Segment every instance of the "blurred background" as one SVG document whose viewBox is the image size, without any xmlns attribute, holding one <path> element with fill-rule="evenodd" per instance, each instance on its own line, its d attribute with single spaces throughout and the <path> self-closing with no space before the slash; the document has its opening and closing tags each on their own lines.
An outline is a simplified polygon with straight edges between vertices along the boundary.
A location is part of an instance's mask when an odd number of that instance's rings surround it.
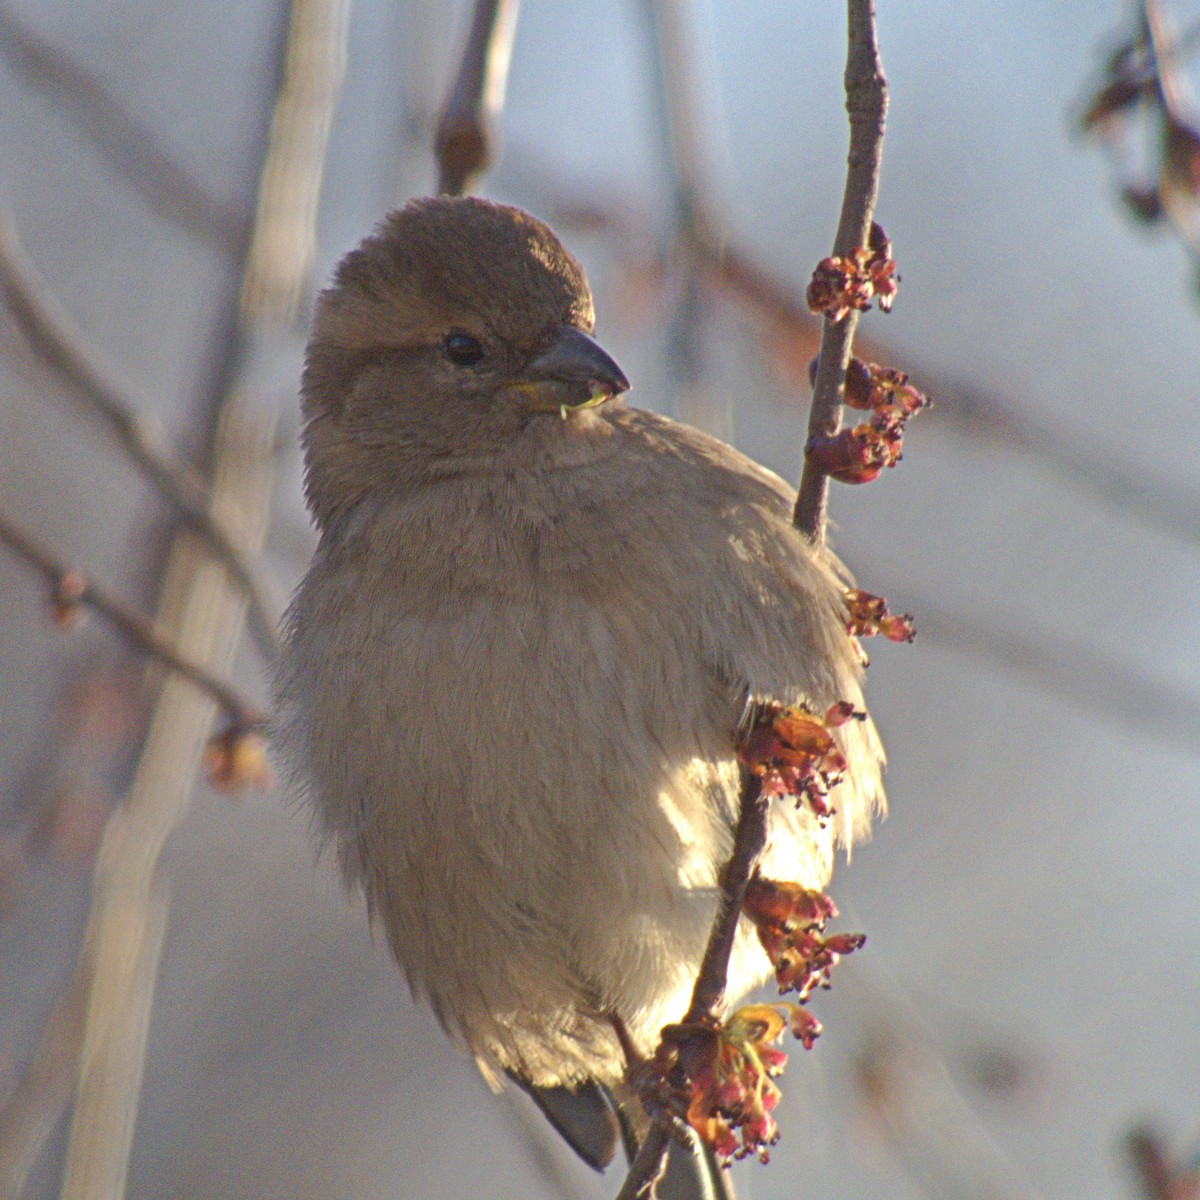
<svg viewBox="0 0 1200 1200">
<path fill-rule="evenodd" d="M 1161 110 L 1121 142 L 1076 132 L 1110 58 L 1139 28 L 1133 0 L 1031 0 L 1023 5 L 879 2 L 879 36 L 892 99 L 878 217 L 892 237 L 903 283 L 892 314 L 869 313 L 859 331 L 880 359 L 912 372 L 937 405 L 910 428 L 903 465 L 867 488 L 834 487 L 835 544 L 862 584 L 917 617 L 916 645 L 870 644 L 869 699 L 890 751 L 891 816 L 833 880 L 842 924 L 869 937 L 813 1006 L 827 1031 L 811 1054 L 794 1047 L 772 1164 L 733 1167 L 745 1198 L 1194 1197 L 1200 1118 L 1200 626 L 1195 615 L 1200 574 L 1200 298 L 1185 234 L 1200 158 L 1181 132 L 1160 143 Z M 193 779 L 213 708 L 151 669 L 99 617 L 66 636 L 47 619 L 45 581 L 0 552 L 0 1102 L 0 1196 L 86 1195 L 87 1137 L 103 1151 L 132 1131 L 125 1195 L 138 1198 L 605 1197 L 619 1186 L 573 1162 L 518 1097 L 496 1097 L 408 995 L 387 953 L 314 845 L 306 813 L 277 789 L 225 797 Z M 324 3 L 298 33 L 283 3 L 6 0 L 0 6 L 0 195 L 36 276 L 88 351 L 96 377 L 133 407 L 141 424 L 120 444 L 79 382 L 48 366 L 9 304 L 0 311 L 0 510 L 265 703 L 264 637 L 237 640 L 242 610 L 126 453 L 142 432 L 218 485 L 220 511 L 264 578 L 263 610 L 278 616 L 314 545 L 299 491 L 297 392 L 306 308 L 335 261 L 392 206 L 436 186 L 432 134 L 471 20 L 466 3 Z M 516 31 L 497 160 L 478 188 L 551 221 L 593 278 L 601 339 L 633 381 L 632 401 L 707 427 L 792 480 L 799 476 L 814 335 L 787 306 L 832 244 L 845 173 L 844 8 L 789 0 L 526 3 Z M 70 1129 L 81 1044 L 80 1112 L 90 1113 L 92 1066 L 111 1052 L 141 1100 L 104 1130 Z M 693 223 L 702 208 L 707 237 L 767 273 L 769 305 L 712 268 Z M 1119 192 L 1154 184 L 1164 143 L 1174 156 L 1168 221 L 1146 225 Z M 258 185 L 263 156 L 295 120 L 299 174 Z M 284 197 L 282 251 L 261 245 L 264 197 Z M 1173 68 L 1172 112 L 1193 121 L 1184 51 Z M 127 963 L 134 983 L 99 994 L 95 963 Z M 1169 13 L 1188 41 L 1200 4 L 1173 0 Z M 96 1011 L 139 1025 L 98 1042 Z M 306 53 L 320 86 L 285 90 Z"/>
</svg>

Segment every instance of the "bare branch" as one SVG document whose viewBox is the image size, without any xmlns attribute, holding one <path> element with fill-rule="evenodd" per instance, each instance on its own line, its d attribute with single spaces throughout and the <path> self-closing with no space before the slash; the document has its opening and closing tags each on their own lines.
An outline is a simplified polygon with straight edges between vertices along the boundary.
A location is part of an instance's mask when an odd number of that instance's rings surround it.
<svg viewBox="0 0 1200 1200">
<path fill-rule="evenodd" d="M 731 857 L 721 872 L 717 912 L 694 987 L 692 1001 L 683 1023 L 710 1022 L 721 1017 L 727 983 L 728 966 L 747 888 L 766 843 L 770 799 L 762 796 L 761 779 L 742 768 L 739 816 Z"/>
<path fill-rule="evenodd" d="M 58 1000 L 47 1022 L 28 1068 L 0 1109 L 0 1198 L 15 1200 L 24 1194 L 27 1179 L 70 1097 L 76 1074 L 76 1063 L 83 1041 L 88 980 L 85 965 L 81 964 L 64 994 Z"/>
<path fill-rule="evenodd" d="M 835 257 L 848 257 L 856 248 L 868 246 L 878 188 L 887 105 L 887 91 L 876 39 L 874 0 L 848 0 L 849 47 L 845 76 L 846 104 L 850 125 L 850 145 L 847 176 L 840 219 L 832 250 Z M 836 434 L 840 423 L 841 396 L 858 317 L 853 310 L 839 320 L 825 320 L 809 423 L 809 436 Z M 814 543 L 824 542 L 828 491 L 828 478 L 805 463 L 794 513 L 794 525 Z"/>
<path fill-rule="evenodd" d="M 285 324 L 294 318 L 312 271 L 316 242 L 316 221 L 331 127 L 345 71 L 349 0 L 310 0 L 293 4 L 282 66 L 282 77 L 272 112 L 268 147 L 259 183 L 258 200 L 241 292 L 242 311 L 247 318 Z"/>
<path fill-rule="evenodd" d="M 11 220 L 0 211 L 0 293 L 32 348 L 47 366 L 87 402 L 90 411 L 99 416 L 127 457 L 217 558 L 248 597 L 250 626 L 261 651 L 270 658 L 277 648 L 276 622 L 256 575 L 224 527 L 209 513 L 206 482 L 195 472 L 172 459 L 152 439 L 117 386 L 111 383 L 76 329 L 52 301 L 26 259 Z"/>
<path fill-rule="evenodd" d="M 703 1024 L 710 1027 L 723 1018 L 729 963 L 748 885 L 766 844 L 770 799 L 762 795 L 761 780 L 743 767 L 741 774 L 740 810 L 732 854 L 721 873 L 718 906 L 704 955 L 697 975 L 690 1006 L 682 1024 Z M 646 1104 L 652 1120 L 650 1127 L 616 1200 L 632 1200 L 653 1195 L 653 1187 L 664 1171 L 672 1127 L 678 1118 L 655 1102 Z"/>
<path fill-rule="evenodd" d="M 32 86 L 48 93 L 63 114 L 158 216 L 226 253 L 237 252 L 247 226 L 234 204 L 212 194 L 206 184 L 163 146 L 155 133 L 123 105 L 109 87 L 23 23 L 7 3 L 0 3 L 0 55 L 13 71 L 23 76 Z"/>
<path fill-rule="evenodd" d="M 665 1125 L 657 1121 L 652 1123 L 643 1141 L 615 1200 L 643 1200 L 654 1195 L 653 1189 L 662 1176 L 666 1168 L 670 1136 Z"/>
<path fill-rule="evenodd" d="M 695 124 L 696 98 L 688 93 L 690 80 L 681 10 L 677 0 L 651 0 L 648 5 L 660 67 L 658 99 L 672 177 L 677 236 L 692 268 L 724 290 L 730 290 L 789 327 L 809 327 L 812 323 L 791 293 L 753 266 L 749 259 L 728 249 L 721 230 L 705 202 L 699 135 Z M 850 167 L 835 253 L 847 253 L 868 243 L 877 186 L 886 92 L 875 43 L 873 6 L 869 0 L 849 0 L 850 31 L 846 86 L 851 125 Z M 770 798 L 763 796 L 761 780 L 743 767 L 738 818 L 732 854 L 721 873 L 717 909 L 684 1024 L 712 1025 L 723 1019 L 730 959 L 747 890 L 766 843 Z M 619 1194 L 619 1200 L 650 1195 L 665 1162 L 671 1113 L 651 1111 L 651 1131 Z M 855 321 L 849 318 L 839 323 L 842 345 L 822 346 L 822 360 L 841 363 L 839 377 L 833 378 L 834 430 Z M 824 477 L 817 523 L 803 530 L 816 540 L 824 539 Z"/>
<path fill-rule="evenodd" d="M 83 1050 L 79 1058 L 75 1108 L 65 1162 L 61 1200 L 120 1200 L 125 1188 L 166 905 L 158 877 L 160 857 L 169 836 L 185 816 L 213 716 L 212 701 L 170 677 L 162 689 L 130 791 L 109 821 L 98 855 L 83 955 L 93 955 Z M 274 433 L 273 407 L 253 381 L 262 371 L 262 357 L 294 337 L 281 289 L 249 286 L 260 260 L 252 247 L 242 267 L 240 315 L 229 324 L 207 414 L 212 470 L 211 506 L 215 517 L 236 531 L 246 546 L 260 547 L 269 521 Z M 339 62 L 345 45 L 315 46 L 312 37 L 344 39 L 346 0 L 291 0 L 284 13 L 286 36 L 280 38 L 273 78 L 279 79 L 261 166 L 253 246 L 308 245 L 312 230 L 273 231 L 256 228 L 264 222 L 314 217 L 315 203 L 295 208 L 269 201 L 271 192 L 292 180 L 307 197 L 315 193 L 327 143 L 325 134 L 337 88 L 327 89 L 329 64 Z M 184 536 L 172 545 L 156 623 L 182 653 L 215 671 L 223 671 L 237 648 L 245 611 L 244 596 L 199 553 L 193 536 Z M 312 65 L 322 104 L 294 104 L 307 93 L 306 63 Z"/>
<path fill-rule="evenodd" d="M 266 717 L 230 686 L 197 663 L 182 656 L 144 621 L 89 578 L 58 560 L 42 545 L 0 513 L 0 541 L 31 567 L 44 576 L 60 604 L 83 606 L 97 613 L 113 624 L 131 644 L 149 658 L 163 664 L 213 698 L 227 714 L 231 723 L 241 729 L 256 729 L 265 726 Z M 64 583 L 70 594 L 63 594 Z"/>
<path fill-rule="evenodd" d="M 459 70 L 438 123 L 435 144 L 439 167 L 439 192 L 460 196 L 468 192 L 493 159 L 495 142 L 494 121 L 502 108 L 519 6 L 518 0 L 476 0 L 471 25 Z"/>
</svg>

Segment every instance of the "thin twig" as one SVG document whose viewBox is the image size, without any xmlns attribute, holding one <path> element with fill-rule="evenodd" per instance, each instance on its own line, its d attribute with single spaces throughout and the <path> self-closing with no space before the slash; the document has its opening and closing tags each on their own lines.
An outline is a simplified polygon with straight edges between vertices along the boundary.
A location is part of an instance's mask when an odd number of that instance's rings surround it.
<svg viewBox="0 0 1200 1200">
<path fill-rule="evenodd" d="M 739 816 L 732 853 L 721 874 L 718 908 L 694 987 L 692 1001 L 683 1023 L 709 1021 L 721 1017 L 727 983 L 728 968 L 747 888 L 766 843 L 770 800 L 762 795 L 761 779 L 744 769 L 741 773 Z"/>
<path fill-rule="evenodd" d="M 665 1171 L 670 1141 L 670 1135 L 664 1122 L 655 1121 L 650 1127 L 633 1161 L 615 1200 L 643 1200 L 654 1195 L 653 1189 Z"/>
<path fill-rule="evenodd" d="M 729 965 L 747 888 L 766 844 L 770 798 L 762 796 L 761 779 L 742 769 L 739 816 L 731 857 L 721 872 L 718 905 L 703 958 L 698 971 L 691 1002 L 683 1023 L 711 1023 L 722 1020 Z M 633 1200 L 653 1194 L 652 1187 L 664 1170 L 673 1117 L 668 1110 L 655 1111 L 648 1106 L 652 1120 L 646 1137 L 618 1195 L 617 1200 Z"/>
<path fill-rule="evenodd" d="M 214 195 L 204 182 L 163 146 L 155 132 L 121 104 L 116 95 L 98 78 L 19 20 L 9 4 L 0 2 L 0 55 L 11 69 L 25 77 L 31 85 L 48 93 L 63 114 L 158 216 L 226 253 L 233 253 L 240 244 L 245 222 L 232 203 Z"/>
<path fill-rule="evenodd" d="M 459 195 L 467 193 L 493 160 L 495 144 L 495 119 L 503 104 L 519 5 L 517 0 L 476 0 L 470 30 L 459 68 L 438 123 L 435 144 L 439 167 L 438 191 L 444 194 Z"/>
<path fill-rule="evenodd" d="M 129 642 L 150 659 L 161 663 L 188 680 L 215 700 L 239 729 L 256 729 L 265 725 L 266 716 L 230 686 L 199 664 L 184 657 L 153 630 L 147 623 L 85 575 L 56 559 L 50 551 L 0 512 L 0 543 L 6 546 L 27 564 L 42 574 L 53 590 L 58 590 L 65 580 L 70 580 L 73 586 L 68 601 L 95 611 L 115 626 Z"/>
<path fill-rule="evenodd" d="M 197 473 L 175 461 L 152 439 L 119 388 L 108 380 L 83 338 L 53 301 L 26 258 L 11 220 L 0 211 L 0 293 L 26 339 L 45 364 L 87 401 L 90 410 L 100 417 L 123 452 L 217 558 L 248 597 L 250 626 L 260 650 L 270 658 L 276 652 L 278 640 L 275 620 L 253 569 L 221 523 L 212 516 L 207 506 L 207 486 Z"/>
<path fill-rule="evenodd" d="M 887 91 L 876 39 L 874 0 L 848 0 L 848 54 L 845 75 L 846 105 L 850 127 L 850 144 L 847 175 L 840 219 L 832 250 L 835 257 L 850 256 L 856 248 L 868 246 L 878 188 L 887 104 Z M 809 422 L 809 436 L 835 434 L 839 428 L 843 386 L 859 314 L 853 309 L 838 321 L 825 319 Z M 806 462 L 792 518 L 797 528 L 815 544 L 824 542 L 828 493 L 828 477 Z"/>
<path fill-rule="evenodd" d="M 687 92 L 689 74 L 682 57 L 681 13 L 675 0 L 651 0 L 649 8 L 660 65 L 658 97 L 671 171 L 677 235 L 692 263 L 757 305 L 780 311 L 788 323 L 800 322 L 799 305 L 742 257 L 729 254 L 718 226 L 704 205 L 699 140 L 692 116 L 695 107 Z M 886 93 L 874 35 L 874 16 L 871 1 L 849 0 L 850 46 L 846 76 L 847 104 L 851 122 L 850 165 L 835 255 L 867 244 L 876 193 Z M 747 888 L 766 844 L 770 799 L 762 795 L 761 780 L 742 769 L 738 819 L 731 856 L 721 872 L 717 909 L 684 1023 L 719 1021 L 723 1016 L 730 961 Z M 653 1114 L 651 1127 L 617 1200 L 634 1200 L 651 1194 L 666 1161 L 669 1115 Z M 840 374 L 834 381 L 834 426 L 855 321 L 841 321 L 843 344 L 822 348 L 822 360 L 841 361 Z M 817 540 L 824 539 L 824 493 L 819 498 L 819 524 L 804 531 Z"/>
</svg>

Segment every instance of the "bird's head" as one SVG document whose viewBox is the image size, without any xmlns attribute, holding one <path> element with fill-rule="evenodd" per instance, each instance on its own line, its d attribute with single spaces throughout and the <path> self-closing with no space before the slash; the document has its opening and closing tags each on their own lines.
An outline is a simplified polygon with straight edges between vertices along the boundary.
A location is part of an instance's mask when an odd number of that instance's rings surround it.
<svg viewBox="0 0 1200 1200">
<path fill-rule="evenodd" d="M 376 490 L 489 467 L 510 457 L 521 440 L 562 438 L 564 423 L 588 424 L 593 409 L 628 389 L 624 373 L 590 336 L 595 316 L 584 271 L 547 226 L 520 210 L 477 198 L 417 199 L 391 215 L 338 265 L 333 283 L 319 298 L 308 348 L 303 386 L 307 494 L 319 525 Z"/>
</svg>

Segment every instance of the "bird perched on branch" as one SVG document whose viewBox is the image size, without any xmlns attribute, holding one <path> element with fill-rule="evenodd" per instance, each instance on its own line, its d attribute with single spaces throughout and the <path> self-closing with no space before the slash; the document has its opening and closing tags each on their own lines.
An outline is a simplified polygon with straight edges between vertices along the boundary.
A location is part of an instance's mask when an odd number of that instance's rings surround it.
<svg viewBox="0 0 1200 1200">
<path fill-rule="evenodd" d="M 621 1025 L 640 1054 L 652 1053 L 662 1027 L 685 1013 L 716 908 L 718 875 L 730 852 L 740 786 L 734 745 L 749 705 L 767 699 L 823 711 L 840 700 L 861 706 L 860 662 L 848 633 L 840 564 L 791 527 L 792 489 L 727 445 L 664 417 L 623 404 L 629 381 L 593 337 L 593 303 L 583 271 L 546 225 L 519 210 L 473 198 L 413 200 L 344 258 L 317 306 L 303 381 L 306 492 L 321 544 L 292 605 L 278 680 L 281 746 L 412 987 L 494 1081 L 509 1075 L 529 1091 L 578 1151 L 597 1167 L 613 1157 L 619 1130 L 637 1130 L 610 1102 L 628 1067 L 615 1031 Z M 787 800 L 774 802 L 762 872 L 819 889 L 829 877 L 836 839 L 848 846 L 882 806 L 880 743 L 869 719 L 836 731 L 849 766 L 828 824 Z M 744 920 L 731 959 L 728 994 L 734 999 L 766 979 L 772 966 Z M 676 1185 L 680 1196 L 712 1195 L 712 1177 Z"/>
</svg>

